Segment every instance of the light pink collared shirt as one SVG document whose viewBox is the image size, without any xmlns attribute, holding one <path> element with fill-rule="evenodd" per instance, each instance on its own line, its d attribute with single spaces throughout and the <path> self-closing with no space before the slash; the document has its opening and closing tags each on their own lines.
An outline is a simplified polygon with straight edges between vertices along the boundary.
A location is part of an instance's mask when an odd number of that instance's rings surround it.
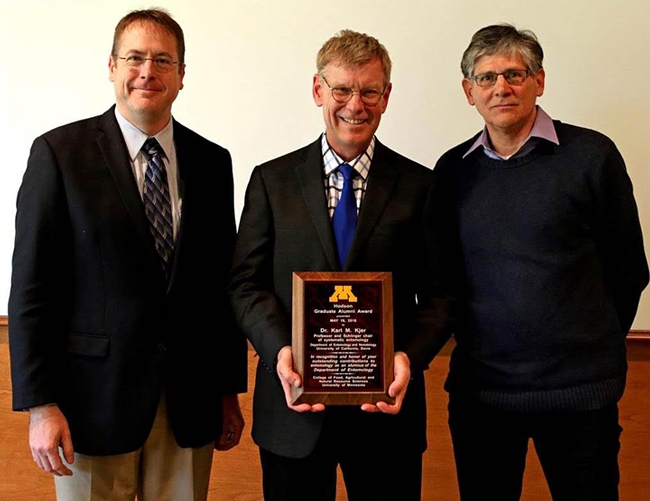
<svg viewBox="0 0 650 501">
<path fill-rule="evenodd" d="M 481 134 L 463 156 L 464 158 L 474 151 L 481 145 L 485 154 L 491 158 L 497 160 L 506 160 L 523 156 L 531 152 L 542 140 L 547 140 L 559 146 L 559 142 L 552 119 L 538 104 L 537 106 L 537 114 L 532 128 L 528 136 L 518 151 L 507 157 L 499 154 L 492 149 L 489 139 L 488 127 L 484 127 Z"/>
</svg>

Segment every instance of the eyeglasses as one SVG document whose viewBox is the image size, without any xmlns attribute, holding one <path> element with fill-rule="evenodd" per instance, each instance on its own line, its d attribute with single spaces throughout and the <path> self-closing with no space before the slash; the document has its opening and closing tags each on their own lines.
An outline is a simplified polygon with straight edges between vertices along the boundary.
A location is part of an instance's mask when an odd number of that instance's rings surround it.
<svg viewBox="0 0 650 501">
<path fill-rule="evenodd" d="M 147 61 L 152 61 L 154 69 L 160 72 L 165 73 L 172 71 L 176 65 L 182 64 L 181 62 L 173 61 L 167 57 L 161 56 L 150 58 L 137 55 L 131 55 L 126 57 L 116 56 L 117 59 L 124 60 L 126 65 L 131 68 L 140 68 Z"/>
<path fill-rule="evenodd" d="M 501 74 L 509 85 L 522 85 L 527 78 L 531 74 L 530 70 L 509 70 L 499 73 L 493 72 L 489 72 L 476 75 L 473 78 L 477 85 L 483 87 L 490 87 L 495 85 L 498 79 Z"/>
<path fill-rule="evenodd" d="M 321 77 L 330 90 L 334 100 L 340 103 L 346 103 L 351 100 L 352 96 L 356 93 L 358 93 L 363 103 L 370 106 L 378 104 L 385 92 L 386 86 L 381 90 L 369 88 L 370 89 L 363 89 L 359 91 L 355 91 L 349 87 L 341 86 L 332 87 L 327 81 L 325 77 Z"/>
</svg>

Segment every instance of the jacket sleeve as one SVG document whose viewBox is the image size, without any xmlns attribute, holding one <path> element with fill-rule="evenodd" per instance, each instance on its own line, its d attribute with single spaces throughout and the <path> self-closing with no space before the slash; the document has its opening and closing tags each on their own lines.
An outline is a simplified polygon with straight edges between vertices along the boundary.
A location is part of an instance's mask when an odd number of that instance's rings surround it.
<svg viewBox="0 0 650 501">
<path fill-rule="evenodd" d="M 433 358 L 440 351 L 451 336 L 453 307 L 455 302 L 451 284 L 445 249 L 448 242 L 444 234 L 444 214 L 441 210 L 438 190 L 434 181 L 429 190 L 423 216 L 421 252 L 415 323 L 415 334 L 405 350 L 411 361 L 412 368 L 418 370 L 426 369 Z"/>
<path fill-rule="evenodd" d="M 275 239 L 271 208 L 260 168 L 256 167 L 253 172 L 246 191 L 244 208 L 242 212 L 235 248 L 229 291 L 236 322 L 251 343 L 264 364 L 274 374 L 277 354 L 283 346 L 291 345 L 290 321 L 274 292 L 274 251 Z"/>
<path fill-rule="evenodd" d="M 65 349 L 65 318 L 69 293 L 65 278 L 70 271 L 71 249 L 66 247 L 70 230 L 69 213 L 66 202 L 62 181 L 54 153 L 45 139 L 41 136 L 33 144 L 17 199 L 17 210 L 15 222 L 15 243 L 12 262 L 12 276 L 8 309 L 9 317 L 9 335 L 14 411 L 48 403 L 57 403 L 57 385 L 64 384 L 59 365 Z"/>
</svg>

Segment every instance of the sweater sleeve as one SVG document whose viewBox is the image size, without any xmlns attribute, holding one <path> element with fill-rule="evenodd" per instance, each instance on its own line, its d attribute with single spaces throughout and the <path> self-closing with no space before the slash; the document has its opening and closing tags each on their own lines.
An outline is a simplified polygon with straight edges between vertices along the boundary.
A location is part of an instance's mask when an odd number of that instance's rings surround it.
<svg viewBox="0 0 650 501">
<path fill-rule="evenodd" d="M 598 193 L 600 223 L 598 237 L 598 244 L 601 252 L 606 284 L 612 296 L 617 311 L 622 332 L 626 335 L 631 327 L 636 314 L 641 294 L 648 283 L 649 277 L 640 222 L 632 184 L 627 172 L 623 158 L 614 144 L 609 142 L 602 162 L 596 189 Z"/>
</svg>

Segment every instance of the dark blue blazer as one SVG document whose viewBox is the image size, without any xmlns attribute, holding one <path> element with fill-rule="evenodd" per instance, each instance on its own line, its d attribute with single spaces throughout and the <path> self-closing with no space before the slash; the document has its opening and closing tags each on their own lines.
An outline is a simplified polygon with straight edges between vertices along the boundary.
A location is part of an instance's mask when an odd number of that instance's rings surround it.
<svg viewBox="0 0 650 501">
<path fill-rule="evenodd" d="M 9 330 L 14 410 L 55 402 L 69 421 L 75 452 L 93 455 L 119 454 L 139 449 L 148 436 L 162 391 L 166 394 L 169 418 L 178 444 L 184 447 L 198 447 L 215 439 L 221 431 L 221 394 L 245 392 L 247 377 L 247 350 L 245 338 L 236 330 L 225 292 L 235 236 L 232 164 L 229 152 L 174 121 L 174 139 L 177 155 L 182 212 L 170 279 L 166 278 L 161 266 L 113 107 L 102 115 L 54 129 L 34 141 L 17 201 L 16 234 L 9 308 Z"/>
<path fill-rule="evenodd" d="M 292 272 L 297 271 L 340 271 L 326 200 L 320 138 L 308 146 L 256 167 L 249 181 L 237 239 L 231 283 L 229 288 L 237 322 L 259 355 L 254 394 L 252 438 L 263 448 L 286 457 L 305 457 L 313 450 L 321 429 L 324 413 L 298 413 L 287 408 L 276 370 L 276 356 L 281 347 L 291 344 Z M 398 441 L 422 451 L 426 448 L 426 410 L 423 371 L 448 338 L 447 322 L 450 303 L 440 272 L 441 265 L 437 248 L 436 216 L 432 210 L 433 174 L 431 170 L 396 153 L 377 141 L 356 231 L 344 271 L 389 271 L 393 276 L 394 324 L 394 349 L 406 352 L 410 358 L 413 375 L 402 410 L 397 416 L 369 414 L 360 417 L 360 427 L 373 426 L 381 435 L 381 440 Z"/>
</svg>

